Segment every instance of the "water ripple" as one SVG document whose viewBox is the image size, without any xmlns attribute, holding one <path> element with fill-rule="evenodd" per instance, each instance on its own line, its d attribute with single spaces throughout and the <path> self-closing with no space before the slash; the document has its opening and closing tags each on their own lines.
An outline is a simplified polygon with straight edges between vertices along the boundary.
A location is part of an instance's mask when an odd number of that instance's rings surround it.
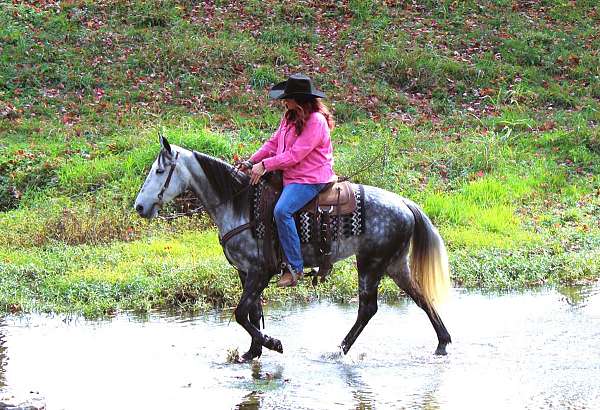
<svg viewBox="0 0 600 410">
<path fill-rule="evenodd" d="M 152 314 L 142 318 L 126 314 L 104 321 L 87 321 L 80 318 L 43 315 L 9 316 L 0 321 L 0 384 L 11 388 L 38 391 L 47 398 L 48 408 L 81 409 L 104 409 L 118 402 L 121 407 L 152 409 L 209 405 L 214 408 L 239 409 L 264 408 L 424 408 L 433 409 L 494 408 L 593 408 L 600 400 L 597 382 L 600 378 L 600 285 L 576 289 L 494 294 L 457 291 L 441 314 L 453 337 L 447 356 L 433 356 L 437 341 L 426 315 L 412 303 L 382 305 L 346 356 L 338 346 L 354 323 L 357 306 L 320 303 L 290 308 L 266 308 L 267 335 L 281 339 L 284 347 L 283 355 L 264 349 L 261 359 L 242 365 L 226 363 L 228 351 L 234 349 L 244 352 L 250 345 L 250 337 L 235 323 L 229 323 L 230 310 L 200 316 L 182 316 L 163 313 Z"/>
</svg>

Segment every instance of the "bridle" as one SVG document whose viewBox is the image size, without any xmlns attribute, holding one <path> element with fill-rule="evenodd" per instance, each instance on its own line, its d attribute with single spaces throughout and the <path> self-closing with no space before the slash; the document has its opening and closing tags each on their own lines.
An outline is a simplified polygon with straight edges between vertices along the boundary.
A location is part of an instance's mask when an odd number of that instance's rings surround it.
<svg viewBox="0 0 600 410">
<path fill-rule="evenodd" d="M 174 159 L 171 165 L 166 179 L 162 187 L 157 196 L 159 205 L 162 205 L 164 192 L 168 189 L 176 166 L 179 154 L 178 150 Z M 228 232 L 220 238 L 220 241 L 223 246 L 227 241 L 241 232 L 254 226 L 256 222 L 255 221 L 251 221 L 235 228 Z M 224 200 L 210 207 L 203 205 L 193 210 L 193 213 L 198 213 L 208 209 L 214 209 L 229 201 L 229 200 Z M 252 187 L 249 185 L 232 195 L 235 197 L 243 193 Z M 232 172 L 232 176 L 235 177 Z"/>
<path fill-rule="evenodd" d="M 175 157 L 175 158 L 172 162 L 170 169 L 164 184 L 163 185 L 163 186 L 158 194 L 158 202 L 161 206 L 163 203 L 163 197 L 164 193 L 168 188 L 170 184 L 172 177 L 176 167 L 177 161 L 179 154 L 177 150 Z"/>
</svg>

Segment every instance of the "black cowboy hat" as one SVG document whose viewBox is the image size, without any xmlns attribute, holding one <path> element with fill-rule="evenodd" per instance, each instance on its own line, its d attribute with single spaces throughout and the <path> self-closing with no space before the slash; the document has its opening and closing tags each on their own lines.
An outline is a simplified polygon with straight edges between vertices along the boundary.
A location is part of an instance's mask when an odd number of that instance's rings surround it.
<svg viewBox="0 0 600 410">
<path fill-rule="evenodd" d="M 325 98 L 325 94 L 321 91 L 317 90 L 309 76 L 301 74 L 293 74 L 288 79 L 273 86 L 269 92 L 269 96 L 274 99 L 281 99 L 303 97 Z"/>
</svg>

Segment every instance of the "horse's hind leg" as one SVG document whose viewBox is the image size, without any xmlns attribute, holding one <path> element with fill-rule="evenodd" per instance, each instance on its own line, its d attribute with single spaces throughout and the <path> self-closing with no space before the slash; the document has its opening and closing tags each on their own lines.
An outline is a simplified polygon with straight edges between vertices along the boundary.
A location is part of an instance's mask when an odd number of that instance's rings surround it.
<svg viewBox="0 0 600 410">
<path fill-rule="evenodd" d="M 260 295 L 257 299 L 255 304 L 250 308 L 249 315 L 249 320 L 252 325 L 260 330 L 260 320 L 263 316 L 263 313 L 261 304 Z M 242 355 L 241 359 L 244 361 L 248 361 L 261 356 L 262 354 L 262 346 L 258 340 L 252 339 L 251 345 L 248 351 Z M 238 271 L 238 272 L 243 289 L 245 287 L 246 277 L 247 276 L 246 272 Z"/>
<path fill-rule="evenodd" d="M 378 308 L 377 303 L 377 296 L 378 288 L 382 275 L 378 269 L 374 266 L 368 266 L 370 265 L 357 259 L 359 276 L 359 306 L 358 315 L 355 323 L 340 345 L 345 355 L 348 352 L 369 321 L 376 313 Z"/>
<path fill-rule="evenodd" d="M 250 335 L 252 339 L 251 350 L 243 355 L 243 360 L 247 361 L 259 356 L 261 352 L 257 350 L 252 351 L 252 346 L 260 345 L 283 354 L 282 345 L 280 341 L 262 334 L 257 326 L 251 323 L 249 319 L 249 315 L 252 309 L 256 309 L 256 304 L 259 302 L 260 296 L 267 285 L 269 280 L 269 276 L 265 274 L 260 274 L 249 272 L 246 278 L 243 292 L 239 303 L 235 310 L 235 316 L 236 320 Z"/>
<path fill-rule="evenodd" d="M 416 304 L 424 310 L 433 326 L 438 339 L 438 344 L 435 355 L 447 355 L 446 347 L 451 341 L 450 335 L 433 305 L 427 300 L 411 276 L 407 258 L 403 257 L 400 263 L 399 270 L 395 269 L 391 272 L 388 272 L 389 275 L 399 287 L 405 291 L 413 300 Z"/>
</svg>

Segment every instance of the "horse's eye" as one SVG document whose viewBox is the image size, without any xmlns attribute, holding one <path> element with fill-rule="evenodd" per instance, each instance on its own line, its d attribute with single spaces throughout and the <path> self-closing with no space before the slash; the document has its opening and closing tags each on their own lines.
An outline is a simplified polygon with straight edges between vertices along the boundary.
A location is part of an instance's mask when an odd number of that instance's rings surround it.
<svg viewBox="0 0 600 410">
<path fill-rule="evenodd" d="M 164 173 L 164 169 L 163 168 L 159 168 L 156 170 L 156 174 L 160 174 Z"/>
</svg>

